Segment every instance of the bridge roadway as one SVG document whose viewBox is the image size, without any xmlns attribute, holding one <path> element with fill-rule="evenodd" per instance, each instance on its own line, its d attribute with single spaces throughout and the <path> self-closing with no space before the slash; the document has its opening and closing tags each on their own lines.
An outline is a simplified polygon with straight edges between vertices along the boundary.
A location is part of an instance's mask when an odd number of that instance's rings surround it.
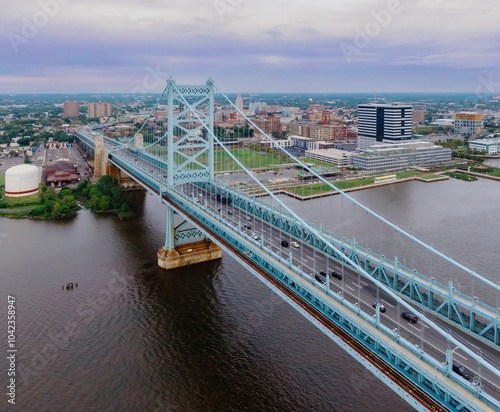
<svg viewBox="0 0 500 412">
<path fill-rule="evenodd" d="M 270 226 L 265 222 L 231 205 L 225 205 L 214 199 L 211 193 L 206 190 L 195 185 L 186 184 L 180 187 L 181 191 L 197 201 L 205 208 L 220 216 L 225 225 L 238 228 L 252 242 L 260 244 L 285 260 L 291 259 L 293 265 L 309 275 L 311 280 L 318 288 L 325 289 L 324 285 L 314 279 L 314 275 L 321 271 L 330 274 L 333 270 L 344 274 L 340 280 L 330 276 L 329 289 L 336 293 L 340 293 L 350 302 L 358 305 L 366 314 L 375 315 L 375 309 L 371 306 L 376 302 L 380 302 L 387 308 L 386 312 L 380 314 L 380 322 L 391 329 L 398 328 L 398 334 L 419 347 L 436 358 L 445 361 L 448 344 L 441 335 L 421 321 L 414 324 L 402 320 L 400 316 L 401 309 L 394 299 L 346 265 L 341 266 L 338 262 L 288 234 Z M 500 369 L 500 360 L 496 349 L 479 341 L 470 342 L 471 337 L 452 325 L 444 324 L 445 331 L 451 326 L 456 337 L 476 352 L 481 349 L 483 357 Z M 482 370 L 481 377 L 484 385 L 497 393 L 500 400 L 500 387 L 497 382 L 497 378 L 488 371 Z M 458 349 L 454 353 L 456 360 L 468 368 L 472 376 L 476 375 L 477 365 Z M 281 244 L 281 240 L 286 240 L 290 245 L 284 248 Z M 293 240 L 300 244 L 300 248 L 290 246 Z M 251 229 L 244 229 L 245 224 Z M 253 239 L 256 235 L 259 239 Z"/>
<path fill-rule="evenodd" d="M 267 247 L 280 256 L 290 254 L 293 264 L 297 267 L 302 266 L 305 272 L 309 272 L 313 274 L 318 270 L 340 269 L 332 259 L 319 253 L 314 249 L 305 245 L 295 250 L 284 251 L 280 244 L 281 240 L 287 237 L 291 240 L 290 235 L 268 226 L 258 219 L 248 216 L 254 226 L 250 233 L 246 233 L 247 240 L 251 242 L 257 242 L 249 236 L 252 231 L 259 233 L 261 246 Z M 381 323 L 391 327 L 396 325 L 399 330 L 399 335 L 422 346 L 427 351 L 431 350 L 441 355 L 441 359 L 444 359 L 444 351 L 446 344 L 438 343 L 438 335 L 424 329 L 426 325 L 419 324 L 415 325 L 405 324 L 401 326 L 399 317 L 392 310 L 388 310 L 381 318 Z M 359 304 L 362 309 L 369 313 L 374 313 L 371 304 L 375 299 L 374 291 L 367 282 L 363 281 L 350 270 L 343 268 L 344 277 L 338 284 L 330 281 L 330 290 L 334 292 L 338 291 L 342 293 L 346 299 Z M 227 214 L 227 207 L 212 200 L 210 210 L 219 214 L 226 224 L 240 227 L 248 222 L 246 213 L 236 208 L 232 215 Z M 160 181 L 163 177 L 164 169 L 155 167 L 147 171 L 153 175 L 157 175 Z M 388 306 L 392 306 L 391 298 L 381 293 L 378 298 Z M 195 189 L 206 198 L 214 200 L 208 192 L 203 195 L 203 190 L 195 186 L 189 185 L 188 190 Z M 132 157 L 128 159 L 137 163 L 143 163 L 140 168 L 148 168 L 152 166 Z M 320 290 L 324 290 L 324 286 L 310 278 L 311 284 Z M 466 365 L 473 371 L 475 365 Z M 485 382 L 485 375 L 483 370 L 483 385 Z M 466 358 L 461 362 L 466 364 Z M 485 390 L 490 385 L 486 384 Z"/>
<path fill-rule="evenodd" d="M 440 361 L 431 365 L 427 362 L 422 360 L 423 355 L 416 355 L 412 345 L 403 344 L 404 338 L 400 336 L 396 339 L 398 346 L 398 356 L 401 356 L 405 361 L 414 364 L 418 364 L 421 369 L 425 370 L 425 374 L 427 378 L 435 382 L 441 382 L 445 381 L 455 395 L 462 399 L 470 398 L 472 385 L 461 378 L 450 376 L 454 379 L 445 379 L 440 370 L 444 369 Z M 325 294 L 326 288 L 318 283 L 314 281 L 312 277 L 302 276 L 290 270 L 287 259 L 278 260 L 272 264 L 276 269 L 288 273 L 295 284 L 301 284 L 314 293 L 321 296 L 321 301 L 330 307 L 336 307 L 343 312 L 350 311 L 352 315 L 362 319 L 361 327 L 368 329 L 373 328 L 373 320 L 372 316 L 363 314 L 356 305 L 351 305 L 347 304 L 347 300 L 340 299 L 342 303 L 339 306 L 339 300 L 333 298 L 338 298 L 336 294 L 331 292 Z M 335 330 L 338 335 L 339 331 L 331 323 L 331 319 L 324 315 L 324 314 L 305 302 L 305 306 L 308 307 L 307 312 L 313 315 L 314 319 L 310 317 L 306 316 L 311 322 L 317 324 L 325 333 L 325 325 L 328 325 L 328 329 Z M 204 229 L 217 242 L 222 245 L 226 245 L 229 250 L 234 250 L 234 245 L 227 242 L 225 238 L 220 236 L 220 233 L 214 232 L 201 221 L 193 219 L 196 225 Z M 238 244 L 245 243 L 250 245 L 249 250 L 252 250 L 251 245 L 260 241 L 261 248 L 264 244 L 263 237 L 259 240 L 254 239 L 247 233 L 237 231 L 231 235 L 235 237 Z M 203 214 L 212 215 L 215 211 L 222 215 L 223 211 L 222 207 L 214 201 L 211 207 L 209 201 L 205 204 L 200 198 L 198 203 Z M 371 362 L 376 364 L 379 372 L 374 372 L 380 379 L 384 380 L 380 375 L 388 373 L 387 365 L 383 365 L 374 359 L 370 358 L 374 355 L 366 355 L 366 350 L 359 350 L 362 355 L 369 358 Z M 352 337 L 345 337 L 345 330 L 340 339 L 344 342 L 340 342 L 338 337 L 334 337 L 327 333 L 332 339 L 336 341 L 345 349 L 346 341 L 350 344 L 354 344 Z M 399 386 L 408 390 L 408 383 L 403 376 L 393 376 L 390 378 Z M 224 227 L 220 230 L 227 233 L 233 231 L 237 225 L 235 221 L 231 221 L 227 220 Z M 421 402 L 429 402 L 429 398 L 425 401 L 422 397 L 421 388 L 413 387 L 410 391 Z M 189 192 L 194 188 L 190 185 L 185 185 L 184 195 L 188 198 L 194 199 L 195 195 Z M 389 328 L 377 328 L 375 332 L 381 340 L 387 339 L 387 334 L 381 331 L 381 329 L 390 330 Z M 252 256 L 253 251 L 243 255 L 236 250 L 239 260 L 248 260 L 248 256 Z M 423 403 L 432 410 L 442 410 L 442 408 Z M 464 410 L 477 410 L 472 404 L 468 404 Z M 482 402 L 480 408 L 484 408 L 484 410 L 495 410 L 484 404 Z M 245 215 L 243 220 L 240 219 L 241 225 L 249 223 Z M 327 318 L 328 322 L 320 321 L 321 325 L 316 322 L 319 318 Z M 258 271 L 261 274 L 260 268 L 253 265 L 253 269 Z M 420 409 L 415 403 L 409 401 L 415 408 Z M 297 297 L 297 295 L 288 293 L 287 296 Z M 394 346 L 391 340 L 390 347 Z M 230 216 L 236 216 L 234 212 Z M 172 203 L 175 208 L 176 202 Z M 298 247 L 297 251 L 302 248 Z"/>
</svg>

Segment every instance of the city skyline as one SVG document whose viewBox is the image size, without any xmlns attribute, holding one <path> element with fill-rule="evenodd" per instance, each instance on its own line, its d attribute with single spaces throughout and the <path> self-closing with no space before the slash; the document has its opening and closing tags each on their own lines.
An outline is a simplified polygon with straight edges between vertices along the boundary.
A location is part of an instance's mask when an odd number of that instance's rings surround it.
<svg viewBox="0 0 500 412">
<path fill-rule="evenodd" d="M 159 93 L 163 88 L 165 79 L 171 77 L 181 84 L 201 84 L 211 77 L 222 91 L 230 93 L 303 92 L 317 93 L 434 92 L 462 92 L 500 94 L 500 53 L 495 19 L 500 13 L 500 4 L 493 0 L 487 0 L 478 5 L 461 0 L 317 1 L 310 4 L 298 0 L 292 1 L 194 0 L 187 4 L 174 0 L 165 4 L 152 0 L 136 0 L 76 3 L 69 0 L 43 0 L 4 5 L 1 19 L 2 33 L 0 93 Z"/>
</svg>

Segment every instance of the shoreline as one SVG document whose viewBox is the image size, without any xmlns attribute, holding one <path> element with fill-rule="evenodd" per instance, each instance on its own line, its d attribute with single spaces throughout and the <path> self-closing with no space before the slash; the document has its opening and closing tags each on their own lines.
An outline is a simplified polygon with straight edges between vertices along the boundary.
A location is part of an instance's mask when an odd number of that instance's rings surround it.
<svg viewBox="0 0 500 412">
<path fill-rule="evenodd" d="M 442 181 L 449 180 L 449 176 L 441 176 L 436 178 L 430 179 L 424 179 L 418 176 L 411 176 L 413 177 L 404 178 L 392 181 L 376 183 L 360 186 L 343 189 L 342 192 L 352 192 L 374 188 L 384 186 L 401 183 L 412 181 L 418 181 L 426 183 L 432 183 L 438 181 Z M 285 189 L 281 189 L 272 193 L 277 194 L 283 194 L 298 200 L 304 201 L 334 195 L 338 195 L 342 193 L 337 190 L 329 191 L 306 196 L 302 196 L 291 192 Z M 262 196 L 267 196 L 267 194 L 263 194 Z M 260 195 L 256 195 L 257 198 Z"/>
</svg>

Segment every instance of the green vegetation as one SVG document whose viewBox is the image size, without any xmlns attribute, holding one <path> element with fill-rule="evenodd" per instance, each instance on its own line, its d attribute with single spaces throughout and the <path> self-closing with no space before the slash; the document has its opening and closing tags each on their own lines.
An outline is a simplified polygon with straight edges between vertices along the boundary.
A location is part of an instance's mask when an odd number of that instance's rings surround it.
<svg viewBox="0 0 500 412">
<path fill-rule="evenodd" d="M 466 181 L 474 181 L 478 179 L 476 176 L 472 176 L 467 174 L 454 172 L 445 172 L 444 174 L 454 178 Z"/>
<path fill-rule="evenodd" d="M 79 209 L 71 188 L 63 188 L 58 195 L 52 187 L 47 188 L 45 185 L 40 185 L 40 193 L 36 195 L 19 198 L 11 198 L 3 197 L 0 201 L 0 208 L 8 209 L 2 213 L 10 217 L 23 218 L 27 217 L 45 219 L 65 219 L 74 217 Z"/>
<path fill-rule="evenodd" d="M 416 170 L 408 170 L 410 171 L 397 172 L 395 173 L 397 179 L 403 179 L 411 177 L 418 176 L 428 173 L 429 172 L 424 172 Z"/>
<path fill-rule="evenodd" d="M 493 170 L 489 172 L 485 172 L 484 174 L 491 176 L 500 177 L 500 169 L 496 168 L 493 169 Z M 477 173 L 479 173 L 478 171 Z"/>
<path fill-rule="evenodd" d="M 470 149 L 467 142 L 463 140 L 457 139 L 440 142 L 436 142 L 436 145 L 453 149 L 452 150 L 452 157 L 457 158 L 461 158 L 474 161 L 480 163 L 484 161 L 483 157 L 477 155 L 485 154 L 475 149 Z"/>
<path fill-rule="evenodd" d="M 429 175 L 423 175 L 419 177 L 420 179 L 427 180 L 431 180 L 440 178 L 442 176 L 435 174 L 431 174 Z"/>
<path fill-rule="evenodd" d="M 122 220 L 128 220 L 135 217 L 126 200 L 125 195 L 118 184 L 116 179 L 110 176 L 103 176 L 95 186 L 91 184 L 86 180 L 82 181 L 75 190 L 65 186 L 58 194 L 53 187 L 40 186 L 40 194 L 19 198 L 10 198 L 4 197 L 3 189 L 0 189 L 0 213 L 7 216 L 16 218 L 65 219 L 74 217 L 80 208 L 77 200 L 96 213 L 114 213 Z"/>
<path fill-rule="evenodd" d="M 241 127 L 235 126 L 231 128 L 226 128 L 216 125 L 214 128 L 214 134 L 221 140 L 231 140 L 241 138 L 246 138 L 254 136 L 254 129 L 249 127 L 247 124 Z"/>
<path fill-rule="evenodd" d="M 109 175 L 105 175 L 100 178 L 96 185 L 92 185 L 86 180 L 82 181 L 74 191 L 80 201 L 88 208 L 97 213 L 114 213 L 122 220 L 129 220 L 135 217 L 126 200 L 125 195 L 118 183 L 116 179 Z"/>
<path fill-rule="evenodd" d="M 250 169 L 263 168 L 267 168 L 280 163 L 281 159 L 275 156 L 271 148 L 271 152 L 262 153 L 251 149 L 237 149 L 230 152 L 246 167 Z M 237 170 L 239 167 L 225 151 L 216 151 L 214 157 L 216 171 L 222 171 Z"/>
<path fill-rule="evenodd" d="M 287 189 L 291 192 L 299 195 L 303 195 L 307 193 L 307 195 L 313 195 L 328 192 L 332 192 L 332 188 L 326 184 L 312 184 L 310 185 L 302 185 Z M 351 179 L 332 182 L 336 187 L 342 190 L 374 184 L 376 176 L 370 176 L 370 177 Z M 416 176 L 420 176 L 424 178 L 434 179 L 440 177 L 437 175 L 429 175 L 429 172 L 425 172 L 414 170 L 399 172 L 395 173 L 397 179 L 403 179 Z"/>
</svg>

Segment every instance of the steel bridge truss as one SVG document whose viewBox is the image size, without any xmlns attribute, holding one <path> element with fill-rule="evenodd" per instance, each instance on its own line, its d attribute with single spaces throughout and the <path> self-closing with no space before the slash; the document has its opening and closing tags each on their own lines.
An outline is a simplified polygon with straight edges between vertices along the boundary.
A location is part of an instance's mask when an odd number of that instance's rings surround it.
<svg viewBox="0 0 500 412">
<path fill-rule="evenodd" d="M 198 184 L 209 192 L 230 198 L 233 205 L 261 220 L 332 258 L 339 263 L 352 267 L 346 257 L 365 269 L 373 278 L 379 281 L 407 300 L 431 312 L 495 348 L 500 350 L 500 320 L 494 308 L 466 295 L 456 291 L 451 280 L 447 286 L 414 270 L 401 265 L 396 256 L 393 261 L 357 244 L 354 240 L 343 238 L 321 228 L 315 228 L 333 244 L 342 254 L 331 248 L 322 238 L 315 235 L 291 217 L 260 202 L 254 197 L 249 197 L 209 183 Z"/>
<path fill-rule="evenodd" d="M 168 80 L 166 90 L 168 102 L 167 133 L 167 186 L 171 188 L 182 183 L 212 181 L 214 174 L 213 162 L 214 156 L 213 131 L 214 111 L 213 113 L 214 93 L 213 81 L 209 80 L 204 86 L 177 86 L 173 80 Z M 207 125 L 211 133 L 206 130 L 203 124 Z M 184 98 L 189 102 L 189 106 L 185 105 Z"/>
<path fill-rule="evenodd" d="M 241 252 L 256 265 L 269 274 L 294 295 L 323 315 L 374 354 L 442 405 L 453 411 L 463 412 L 481 410 L 472 398 L 464 397 L 448 386 L 443 378 L 447 376 L 460 384 L 463 388 L 472 393 L 474 397 L 490 406 L 496 407 L 496 401 L 483 391 L 472 388 L 470 383 L 459 377 L 449 375 L 447 367 L 406 340 L 375 320 L 356 306 L 330 290 L 328 284 L 320 290 L 308 276 L 278 255 L 274 255 L 262 249 L 260 243 L 250 242 L 225 226 L 208 212 L 192 205 L 191 199 L 181 193 L 169 191 L 166 196 L 179 210 L 196 219 L 195 224 L 201 223 L 207 236 L 211 237 L 215 234 L 231 245 L 232 250 L 221 244 L 223 248 L 241 262 L 241 255 L 235 254 L 235 250 Z M 401 389 L 400 384 L 381 378 L 382 372 L 361 357 L 346 349 L 347 345 L 324 326 L 313 318 L 310 313 L 302 309 L 293 301 L 268 284 L 276 292 L 331 338 L 336 341 L 354 357 L 398 394 Z M 418 359 L 431 367 L 434 373 L 430 373 L 410 357 L 404 356 L 402 349 L 409 351 Z M 418 410 L 427 411 L 417 400 L 411 397 L 403 398 Z M 255 275 L 262 281 L 262 277 L 251 266 L 245 265 Z M 382 331 L 385 337 L 381 337 L 375 330 Z M 237 200 L 233 196 L 231 201 Z"/>
</svg>

